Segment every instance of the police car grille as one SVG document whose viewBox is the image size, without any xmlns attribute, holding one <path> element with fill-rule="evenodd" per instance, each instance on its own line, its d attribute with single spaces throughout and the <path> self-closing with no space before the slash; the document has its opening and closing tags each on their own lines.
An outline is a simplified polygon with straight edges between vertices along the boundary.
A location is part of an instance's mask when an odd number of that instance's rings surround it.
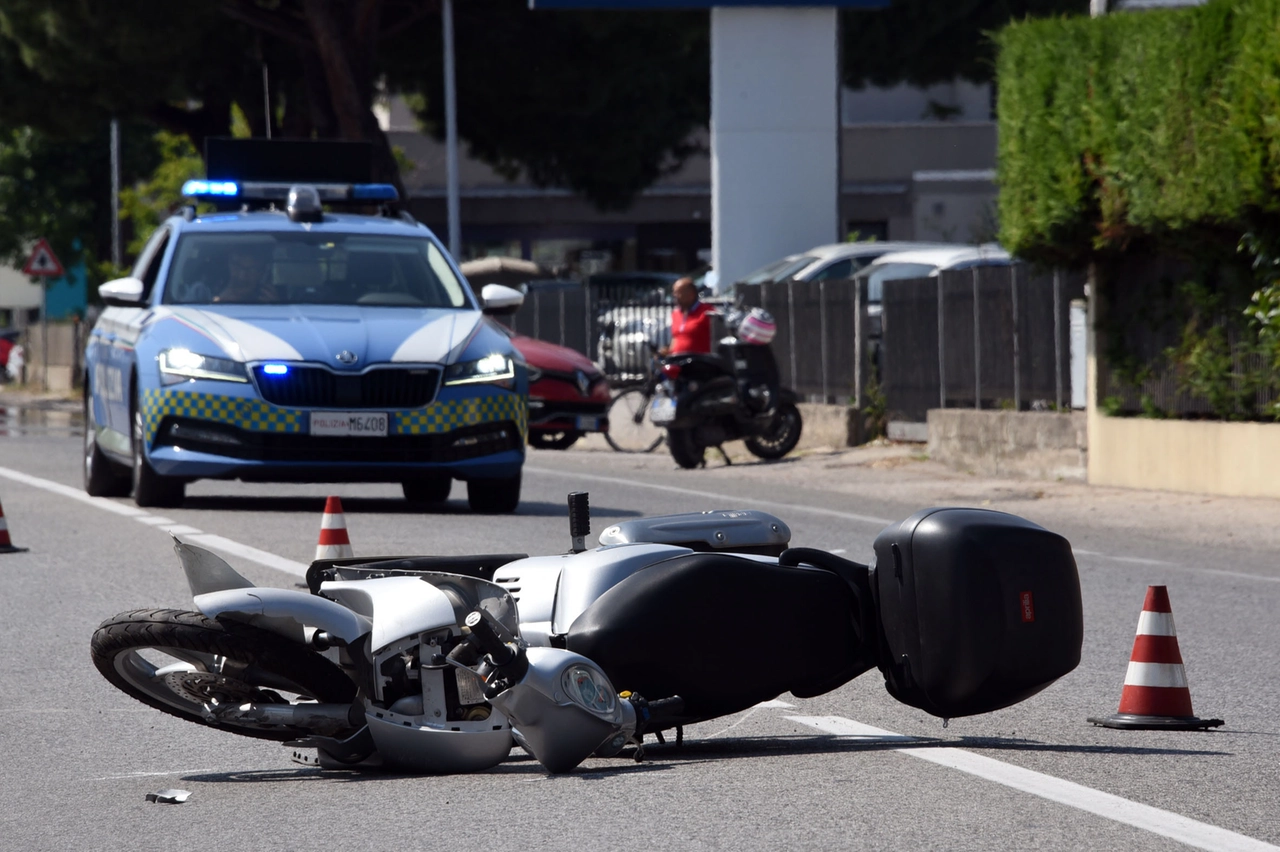
<svg viewBox="0 0 1280 852">
<path fill-rule="evenodd" d="M 262 365 L 254 368 L 255 378 L 263 398 L 273 404 L 288 407 L 307 407 L 369 409 L 419 408 L 426 405 L 434 398 L 439 380 L 439 370 L 425 368 L 398 368 L 374 369 L 359 375 L 340 375 L 320 367 L 290 367 L 285 375 L 267 375 Z"/>
</svg>

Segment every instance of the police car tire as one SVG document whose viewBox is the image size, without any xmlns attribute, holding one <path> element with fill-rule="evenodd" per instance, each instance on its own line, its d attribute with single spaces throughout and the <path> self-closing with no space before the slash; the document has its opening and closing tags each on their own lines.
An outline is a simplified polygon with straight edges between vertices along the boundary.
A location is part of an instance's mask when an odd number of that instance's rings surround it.
<svg viewBox="0 0 1280 852">
<path fill-rule="evenodd" d="M 567 430 L 558 432 L 530 430 L 528 440 L 529 444 L 537 449 L 562 450 L 567 449 L 577 442 L 583 433 L 572 430 Z"/>
<path fill-rule="evenodd" d="M 514 512 L 519 504 L 521 485 L 521 474 L 510 478 L 492 479 L 473 479 L 468 481 L 467 486 L 469 506 L 474 512 L 486 514 L 504 514 Z"/>
<path fill-rule="evenodd" d="M 137 652 L 152 648 L 171 657 L 176 650 L 212 657 L 216 656 L 249 666 L 241 672 L 263 674 L 271 687 L 240 680 L 234 675 L 228 676 L 228 687 L 242 691 L 262 690 L 264 700 L 284 699 L 276 691 L 284 682 L 295 686 L 297 692 L 322 702 L 345 703 L 355 699 L 356 685 L 333 663 L 305 647 L 274 634 L 249 625 L 215 621 L 199 613 L 165 608 L 121 613 L 102 622 L 91 639 L 91 656 L 96 667 L 108 682 L 140 702 L 184 720 L 206 725 L 202 709 L 190 696 L 170 687 L 166 678 L 147 677 L 150 666 Z M 286 741 L 305 736 L 307 732 L 294 727 L 276 727 L 224 724 L 214 724 L 218 729 L 253 738 Z"/>
<path fill-rule="evenodd" d="M 96 442 L 96 420 L 93 413 L 91 396 L 86 392 L 84 404 L 84 418 L 85 428 L 83 470 L 84 489 L 88 495 L 98 497 L 121 497 L 130 495 L 131 481 L 128 471 L 106 457 Z"/>
<path fill-rule="evenodd" d="M 181 506 L 185 496 L 185 482 L 179 479 L 162 476 L 155 472 L 145 457 L 142 448 L 142 417 L 140 409 L 135 402 L 133 432 L 133 456 L 132 483 L 134 501 L 140 507 L 150 507 L 171 508 Z"/>
<path fill-rule="evenodd" d="M 452 487 L 452 478 L 447 475 L 431 477 L 423 479 L 407 480 L 402 482 L 402 490 L 406 500 L 413 503 L 426 503 L 431 504 L 444 502 L 448 500 Z"/>
</svg>

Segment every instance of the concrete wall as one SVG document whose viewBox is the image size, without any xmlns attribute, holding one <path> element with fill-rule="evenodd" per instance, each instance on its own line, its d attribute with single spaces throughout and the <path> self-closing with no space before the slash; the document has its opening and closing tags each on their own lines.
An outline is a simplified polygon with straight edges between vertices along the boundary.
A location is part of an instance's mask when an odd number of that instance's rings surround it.
<svg viewBox="0 0 1280 852">
<path fill-rule="evenodd" d="M 1120 417 L 1109 417 L 1097 411 L 1089 420 L 1088 480 L 1089 484 L 1223 495 L 1280 498 L 1280 424 L 1172 420 Z"/>
<path fill-rule="evenodd" d="M 1092 454 L 1087 429 L 1088 420 L 1084 413 L 985 411 L 958 409 L 935 409 L 928 412 L 928 450 L 931 458 L 953 467 L 985 475 L 1081 480 L 1085 478 L 1087 461 Z"/>
</svg>

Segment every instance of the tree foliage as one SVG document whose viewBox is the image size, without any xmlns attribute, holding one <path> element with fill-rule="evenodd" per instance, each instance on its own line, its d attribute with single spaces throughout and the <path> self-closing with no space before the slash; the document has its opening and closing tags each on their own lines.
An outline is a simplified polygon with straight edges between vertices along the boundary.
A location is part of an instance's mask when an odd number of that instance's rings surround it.
<svg viewBox="0 0 1280 852">
<path fill-rule="evenodd" d="M 923 86 L 963 78 L 976 82 L 988 82 L 994 78 L 996 49 L 991 35 L 1010 22 L 1027 18 L 1089 13 L 1089 0 L 895 0 L 889 9 L 876 11 L 851 10 L 842 13 L 842 78 L 847 86 L 890 86 L 903 82 Z"/>
<path fill-rule="evenodd" d="M 527 10 L 524 0 L 470 0 L 454 5 L 459 131 L 472 153 L 512 180 L 522 174 L 537 185 L 566 187 L 584 195 L 603 209 L 624 207 L 638 193 L 698 149 L 689 139 L 709 121 L 709 60 L 707 13 L 548 12 Z M 388 85 L 397 90 L 424 93 L 417 102 L 419 118 L 439 137 L 444 131 L 441 22 L 432 18 L 387 51 Z"/>
</svg>

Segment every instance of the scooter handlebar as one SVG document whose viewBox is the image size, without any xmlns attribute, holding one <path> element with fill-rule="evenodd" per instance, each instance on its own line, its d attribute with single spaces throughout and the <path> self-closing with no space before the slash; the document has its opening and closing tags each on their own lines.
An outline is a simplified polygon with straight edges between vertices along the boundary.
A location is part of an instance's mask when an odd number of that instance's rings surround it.
<svg viewBox="0 0 1280 852">
<path fill-rule="evenodd" d="M 501 666 L 511 661 L 517 653 L 503 637 L 508 632 L 493 616 L 483 609 L 476 609 L 467 615 L 464 623 L 470 630 L 480 649 L 489 655 L 494 665 Z"/>
</svg>

